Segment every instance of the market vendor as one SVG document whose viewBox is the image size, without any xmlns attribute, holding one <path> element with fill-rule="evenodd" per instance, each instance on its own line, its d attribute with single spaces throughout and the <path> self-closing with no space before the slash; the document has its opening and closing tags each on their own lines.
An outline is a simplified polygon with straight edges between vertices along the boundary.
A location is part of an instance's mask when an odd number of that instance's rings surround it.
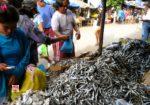
<svg viewBox="0 0 150 105">
<path fill-rule="evenodd" d="M 17 28 L 16 28 L 18 20 L 19 20 L 19 15 L 16 9 L 11 5 L 9 5 L 5 3 L 0 3 L 0 104 L 2 104 L 4 100 L 6 102 L 7 97 L 8 99 L 8 91 L 11 87 L 13 85 L 18 85 L 21 83 L 18 81 L 22 80 L 22 78 L 25 72 L 25 69 L 29 63 L 30 57 L 30 42 L 25 36 L 24 32 L 23 32 Z"/>
</svg>

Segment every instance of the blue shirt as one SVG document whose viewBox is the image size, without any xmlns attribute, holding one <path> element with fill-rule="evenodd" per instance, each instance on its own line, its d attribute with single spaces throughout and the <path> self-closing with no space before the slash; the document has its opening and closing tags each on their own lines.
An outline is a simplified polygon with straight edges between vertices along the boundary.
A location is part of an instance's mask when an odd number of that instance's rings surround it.
<svg viewBox="0 0 150 105">
<path fill-rule="evenodd" d="M 123 10 L 119 10 L 118 13 L 118 17 L 125 19 L 125 14 Z"/>
<path fill-rule="evenodd" d="M 17 29 L 11 34 L 12 35 L 7 36 L 0 34 L 0 63 L 6 63 L 6 64 L 11 66 L 15 66 L 16 68 L 11 70 L 5 71 L 0 71 L 0 98 L 2 97 L 6 97 L 7 95 L 7 90 L 8 92 L 7 87 L 8 87 L 7 84 L 7 74 L 14 75 L 17 77 L 21 77 L 24 74 L 26 66 L 28 65 L 30 56 L 30 43 L 26 36 L 25 35 L 21 30 Z"/>
<path fill-rule="evenodd" d="M 44 7 L 37 6 L 38 11 L 42 17 L 43 19 L 43 27 L 46 28 L 51 28 L 51 19 L 54 12 L 54 10 L 51 6 L 46 4 Z"/>
</svg>

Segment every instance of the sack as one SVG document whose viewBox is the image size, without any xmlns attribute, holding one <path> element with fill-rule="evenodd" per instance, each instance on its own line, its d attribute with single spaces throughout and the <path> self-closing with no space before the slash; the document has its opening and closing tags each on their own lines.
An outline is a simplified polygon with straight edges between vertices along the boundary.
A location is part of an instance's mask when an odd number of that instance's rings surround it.
<svg viewBox="0 0 150 105">
<path fill-rule="evenodd" d="M 12 101 L 13 101 L 18 98 L 21 94 L 26 92 L 28 90 L 44 90 L 46 87 L 46 74 L 38 68 L 37 67 L 33 67 L 29 66 L 26 71 L 25 75 L 25 79 L 24 80 L 21 88 L 19 92 L 12 92 L 11 90 L 11 97 Z"/>
<path fill-rule="evenodd" d="M 73 44 L 72 39 L 69 39 L 65 41 L 64 42 L 60 50 L 61 52 L 66 53 L 72 53 L 73 51 Z"/>
</svg>

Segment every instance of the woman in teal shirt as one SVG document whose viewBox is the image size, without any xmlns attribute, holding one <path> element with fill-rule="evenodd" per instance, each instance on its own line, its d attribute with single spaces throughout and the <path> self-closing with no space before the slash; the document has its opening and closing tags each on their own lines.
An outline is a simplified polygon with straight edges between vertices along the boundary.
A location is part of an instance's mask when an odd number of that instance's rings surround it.
<svg viewBox="0 0 150 105">
<path fill-rule="evenodd" d="M 20 84 L 16 81 L 20 79 L 24 75 L 26 66 L 29 64 L 30 52 L 30 41 L 27 39 L 22 31 L 16 28 L 16 25 L 19 19 L 19 15 L 16 9 L 12 6 L 5 3 L 0 3 L 0 104 L 2 104 L 4 100 L 8 97 L 8 91 L 11 86 L 11 85 L 18 84 Z M 16 67 L 12 69 L 8 69 L 9 66 L 14 66 Z"/>
</svg>

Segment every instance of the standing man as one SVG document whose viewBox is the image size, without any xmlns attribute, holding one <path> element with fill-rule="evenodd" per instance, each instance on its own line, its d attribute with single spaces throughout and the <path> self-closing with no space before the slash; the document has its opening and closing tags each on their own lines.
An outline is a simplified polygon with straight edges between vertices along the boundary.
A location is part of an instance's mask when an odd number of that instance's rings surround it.
<svg viewBox="0 0 150 105">
<path fill-rule="evenodd" d="M 146 41 L 147 40 L 148 40 L 150 33 L 150 3 L 149 1 L 146 5 L 145 12 L 146 10 L 146 14 L 142 17 L 143 22 L 142 27 L 142 40 Z"/>
<path fill-rule="evenodd" d="M 55 35 L 53 34 L 55 34 L 51 27 L 51 19 L 53 15 L 54 11 L 55 10 L 51 7 L 52 6 L 47 4 L 43 1 L 45 0 L 36 0 L 37 2 L 37 9 L 43 20 L 43 24 L 44 32 L 46 35 L 52 37 L 50 38 L 54 38 Z M 52 44 L 54 55 L 55 57 L 56 51 L 55 53 L 56 45 L 54 44 Z M 48 45 L 47 47 L 47 55 L 48 53 Z"/>
<path fill-rule="evenodd" d="M 65 35 L 69 36 L 69 39 L 68 40 L 64 42 L 60 42 L 56 43 L 56 53 L 55 60 L 59 61 L 60 60 L 64 58 L 70 58 L 75 56 L 75 53 L 73 41 L 73 31 L 74 29 L 77 33 L 76 34 L 76 39 L 79 40 L 80 38 L 80 32 L 74 19 L 73 14 L 69 9 L 68 11 L 69 0 L 56 0 L 56 6 L 55 4 L 56 10 L 56 11 L 53 16 L 52 19 L 52 28 L 56 34 L 56 38 L 57 37 Z M 71 48 L 68 48 L 69 47 Z"/>
</svg>

